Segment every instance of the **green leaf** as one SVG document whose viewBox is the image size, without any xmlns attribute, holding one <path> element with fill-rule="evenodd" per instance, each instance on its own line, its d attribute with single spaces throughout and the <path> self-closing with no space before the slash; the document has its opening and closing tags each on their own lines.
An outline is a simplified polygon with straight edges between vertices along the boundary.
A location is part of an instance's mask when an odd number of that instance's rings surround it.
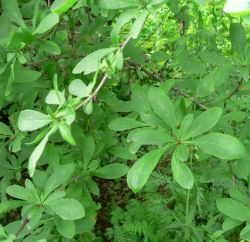
<svg viewBox="0 0 250 242">
<path fill-rule="evenodd" d="M 182 119 L 179 132 L 181 139 L 185 139 L 186 136 L 187 138 L 189 131 L 190 133 L 190 128 L 193 122 L 193 116 L 194 118 L 193 114 L 189 114 L 187 115 Z"/>
<path fill-rule="evenodd" d="M 61 121 L 59 125 L 59 129 L 60 133 L 65 141 L 69 142 L 68 143 L 72 145 L 76 145 L 76 143 L 71 133 L 70 127 L 69 124 L 68 126 L 66 122 L 62 121 Z"/>
<path fill-rule="evenodd" d="M 41 77 L 41 73 L 37 71 L 26 69 L 19 69 L 21 70 L 16 70 L 15 73 L 14 82 L 17 83 L 27 83 L 32 82 L 40 78 Z"/>
<path fill-rule="evenodd" d="M 227 160 L 239 159 L 245 157 L 246 153 L 245 149 L 242 143 L 237 139 L 236 138 L 226 134 L 215 133 L 211 133 L 206 135 L 205 135 L 193 140 L 193 144 L 199 148 L 204 151 L 204 152 L 222 159 L 229 159 Z"/>
<path fill-rule="evenodd" d="M 246 157 L 246 158 L 235 161 L 232 165 L 232 167 L 231 167 L 234 174 L 234 175 L 240 179 L 245 179 L 247 180 L 250 174 L 249 158 Z"/>
<path fill-rule="evenodd" d="M 122 70 L 124 65 L 124 58 L 123 53 L 121 49 L 118 49 L 114 57 L 114 59 L 113 66 L 114 64 L 117 69 L 118 70 Z"/>
<path fill-rule="evenodd" d="M 232 43 L 232 46 L 234 50 L 243 56 L 246 44 L 246 32 L 242 24 L 240 23 L 231 23 L 230 28 L 230 36 L 229 36 Z"/>
<path fill-rule="evenodd" d="M 146 126 L 146 124 L 131 118 L 125 117 L 119 117 L 121 118 L 117 118 L 110 122 L 111 123 L 107 126 L 111 129 L 115 131 L 122 131 L 136 128 L 144 126 Z"/>
<path fill-rule="evenodd" d="M 20 201 L 16 200 L 17 201 L 12 200 L 14 201 L 1 202 L 0 205 L 0 214 L 6 213 L 10 211 L 20 207 L 26 204 L 25 203 L 24 201 Z"/>
<path fill-rule="evenodd" d="M 100 8 L 109 9 L 117 9 L 126 8 L 130 7 L 137 6 L 137 2 L 134 0 L 107 0 L 109 1 L 105 0 L 98 0 L 97 3 Z"/>
<path fill-rule="evenodd" d="M 177 153 L 174 153 L 172 157 L 171 164 L 172 173 L 175 180 L 180 186 L 186 189 L 192 189 L 194 184 L 194 178 L 192 173 L 189 167 L 184 162 L 180 161 L 178 157 L 177 158 Z"/>
<path fill-rule="evenodd" d="M 73 163 L 68 163 L 70 164 L 66 164 L 58 166 L 56 169 L 48 179 L 44 187 L 44 194 L 45 198 L 47 196 L 53 191 L 68 180 L 72 175 L 74 171 L 75 167 Z"/>
<path fill-rule="evenodd" d="M 186 137 L 182 137 L 186 139 L 187 139 L 191 137 L 195 137 L 204 133 L 210 130 L 211 129 L 217 124 L 221 117 L 222 113 L 222 109 L 219 107 L 213 107 L 204 112 L 194 120 L 192 124 Z"/>
<path fill-rule="evenodd" d="M 5 92 L 5 96 L 9 96 L 11 93 L 13 84 L 15 77 L 15 67 L 16 59 L 15 57 L 10 66 L 10 74 L 8 79 L 6 88 Z"/>
<path fill-rule="evenodd" d="M 84 163 L 86 163 L 87 164 L 92 158 L 94 154 L 95 148 L 95 142 L 92 136 L 89 136 L 85 138 L 83 144 L 83 157 Z"/>
<path fill-rule="evenodd" d="M 61 50 L 59 46 L 54 42 L 50 40 L 45 40 L 41 42 L 41 49 L 47 53 L 53 55 L 59 55 L 61 54 Z"/>
<path fill-rule="evenodd" d="M 85 75 L 95 72 L 97 70 L 98 66 L 99 65 L 102 58 L 115 51 L 118 48 L 103 48 L 105 49 L 100 49 L 95 51 L 88 55 L 84 58 L 77 64 L 73 70 L 74 75 L 75 74 L 78 74 L 84 72 Z"/>
<path fill-rule="evenodd" d="M 158 129 L 146 128 L 143 128 L 136 130 L 134 133 L 127 138 L 127 141 L 133 141 L 141 145 L 162 145 L 168 143 L 172 141 L 172 137 L 169 134 L 166 129 Z"/>
<path fill-rule="evenodd" d="M 52 5 L 51 7 L 51 11 L 57 14 L 61 14 L 65 12 L 73 6 L 77 1 L 78 0 L 55 0 Z"/>
<path fill-rule="evenodd" d="M 129 170 L 127 166 L 123 164 L 115 163 L 113 163 L 100 168 L 94 171 L 93 174 L 95 176 L 106 179 L 116 179 L 121 177 L 127 174 L 128 170 Z"/>
<path fill-rule="evenodd" d="M 42 216 L 44 210 L 43 207 L 34 206 L 28 213 L 27 217 L 29 220 L 28 225 L 27 223 L 27 227 L 30 231 L 33 228 L 39 223 Z"/>
<path fill-rule="evenodd" d="M 2 122 L 0 122 L 0 135 L 9 136 L 13 136 L 13 134 L 11 130 L 7 125 Z"/>
<path fill-rule="evenodd" d="M 64 105 L 66 102 L 65 96 L 63 92 L 58 91 L 54 90 L 51 90 L 46 97 L 45 101 L 47 104 L 56 105 Z"/>
<path fill-rule="evenodd" d="M 56 218 L 55 221 L 55 225 L 56 223 L 57 230 L 62 236 L 66 238 L 71 239 L 74 237 L 75 233 L 75 225 L 74 221 L 67 221 L 60 218 Z"/>
<path fill-rule="evenodd" d="M 38 26 L 33 33 L 34 34 L 43 34 L 45 33 L 52 28 L 57 24 L 59 23 L 59 15 L 54 13 L 51 13 L 49 14 L 43 19 L 42 20 L 39 24 Z"/>
<path fill-rule="evenodd" d="M 33 176 L 35 171 L 36 165 L 42 154 L 50 136 L 56 129 L 54 126 L 46 135 L 42 140 L 35 148 L 32 153 L 29 159 L 28 167 L 29 173 L 29 174 L 31 177 Z"/>
<path fill-rule="evenodd" d="M 221 198 L 216 201 L 216 203 L 217 207 L 221 213 L 232 218 L 236 220 L 243 221 L 250 221 L 250 208 L 246 206 L 243 204 L 242 203 L 230 198 Z"/>
<path fill-rule="evenodd" d="M 163 148 L 157 149 L 150 152 L 143 156 L 138 160 L 136 162 L 131 168 L 128 173 L 127 178 L 127 183 L 130 189 L 135 193 L 139 192 L 146 183 L 148 180 L 151 174 L 157 165 L 162 155 L 166 152 L 167 148 Z"/>
<path fill-rule="evenodd" d="M 177 146 L 176 150 L 176 154 L 177 158 L 181 161 L 187 161 L 189 157 L 190 152 L 189 149 L 188 145 L 184 144 L 181 144 Z"/>
<path fill-rule="evenodd" d="M 225 231 L 231 230 L 232 229 L 240 225 L 242 222 L 231 218 L 229 217 L 227 217 L 224 221 L 222 225 L 222 229 Z"/>
<path fill-rule="evenodd" d="M 84 112 L 88 115 L 90 115 L 93 111 L 93 103 L 91 99 L 84 107 Z"/>
<path fill-rule="evenodd" d="M 145 22 L 148 15 L 148 11 L 143 11 L 137 18 L 132 26 L 132 27 L 130 31 L 130 36 L 135 39 L 137 38 L 143 26 L 144 22 Z"/>
<path fill-rule="evenodd" d="M 123 27 L 125 25 L 132 19 L 137 15 L 138 11 L 138 9 L 130 9 L 125 11 L 117 18 L 116 23 L 114 27 L 111 32 L 111 38 L 113 43 L 118 43 L 119 41 L 119 33 Z"/>
<path fill-rule="evenodd" d="M 72 81 L 69 86 L 69 93 L 73 95 L 78 97 L 79 98 L 89 97 L 91 93 L 94 86 L 94 83 L 91 83 L 87 85 L 81 80 L 80 79 L 76 79 Z"/>
<path fill-rule="evenodd" d="M 63 191 L 57 190 L 53 192 L 46 197 L 47 193 L 48 195 L 47 189 L 44 190 L 46 190 L 44 194 L 43 193 L 43 198 L 47 197 L 46 198 L 44 202 L 45 205 L 48 204 L 52 203 L 58 200 L 60 200 L 64 198 L 66 194 L 65 191 Z"/>
<path fill-rule="evenodd" d="M 216 89 L 226 82 L 232 70 L 232 65 L 225 65 L 225 66 L 217 68 L 212 72 L 202 78 L 199 82 L 196 92 L 198 97 L 205 97 L 215 93 Z"/>
<path fill-rule="evenodd" d="M 130 153 L 128 149 L 125 147 L 116 145 L 116 146 L 113 147 L 108 150 L 108 152 L 116 156 L 125 160 L 132 160 L 136 159 L 136 156 L 134 154 Z"/>
<path fill-rule="evenodd" d="M 241 231 L 240 234 L 240 238 L 246 241 L 249 241 L 250 239 L 250 224 L 246 225 Z"/>
<path fill-rule="evenodd" d="M 70 198 L 64 198 L 66 199 L 56 200 L 55 201 L 45 204 L 47 205 L 60 217 L 65 220 L 75 220 L 83 218 L 85 215 L 85 211 L 81 203 L 78 201 L 74 199 Z"/>
<path fill-rule="evenodd" d="M 148 96 L 149 96 L 149 100 L 152 107 L 156 114 L 163 120 L 164 120 L 167 125 L 172 128 L 175 128 L 176 124 L 176 120 L 174 107 L 172 102 L 170 99 L 160 88 L 159 88 L 154 87 L 150 88 Z"/>
<path fill-rule="evenodd" d="M 25 28 L 27 28 L 26 27 L 25 23 L 23 19 L 17 3 L 17 0 L 1 0 L 1 4 L 3 11 L 9 20 Z"/>
<path fill-rule="evenodd" d="M 17 185 L 12 185 L 7 187 L 6 192 L 11 196 L 22 200 L 31 201 L 33 200 L 33 195 L 28 190 L 21 186 Z"/>
<path fill-rule="evenodd" d="M 28 110 L 21 111 L 21 112 L 18 119 L 18 128 L 22 131 L 33 131 L 41 128 L 52 122 L 52 120 L 49 116 L 39 112 L 38 111 L 30 110 L 26 109 Z"/>
</svg>

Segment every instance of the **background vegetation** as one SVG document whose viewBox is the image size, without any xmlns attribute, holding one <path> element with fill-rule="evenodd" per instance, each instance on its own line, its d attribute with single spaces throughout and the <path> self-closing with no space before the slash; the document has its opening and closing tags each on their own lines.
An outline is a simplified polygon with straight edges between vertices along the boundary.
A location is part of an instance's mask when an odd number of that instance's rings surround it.
<svg viewBox="0 0 250 242">
<path fill-rule="evenodd" d="M 250 61 L 249 26 L 249 1 L 186 0 L 1 0 L 0 33 L 0 188 L 0 242 L 27 242 L 106 241 L 227 242 L 250 241 L 250 165 L 249 154 L 250 122 L 249 117 L 250 95 L 249 73 Z"/>
</svg>

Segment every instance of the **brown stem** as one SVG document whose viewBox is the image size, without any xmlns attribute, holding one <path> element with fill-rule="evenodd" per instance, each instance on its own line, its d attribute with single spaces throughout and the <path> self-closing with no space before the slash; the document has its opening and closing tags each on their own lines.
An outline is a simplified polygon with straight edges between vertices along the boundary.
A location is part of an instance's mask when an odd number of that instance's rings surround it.
<svg viewBox="0 0 250 242">
<path fill-rule="evenodd" d="M 240 88 L 243 83 L 244 79 L 242 78 L 237 84 L 235 88 L 231 94 L 224 99 L 224 107 L 226 105 L 226 101 L 230 100 L 238 91 L 239 93 Z"/>
<path fill-rule="evenodd" d="M 182 96 L 186 97 L 203 110 L 207 110 L 208 109 L 205 105 L 200 102 L 194 97 L 191 96 L 180 89 L 175 87 L 172 87 L 172 90 L 177 93 L 181 95 Z M 155 80 L 159 81 L 160 82 L 164 82 L 164 81 L 159 75 L 152 73 L 144 67 L 140 66 L 140 70 L 141 70 L 145 73 L 151 77 Z M 136 67 L 137 65 L 134 63 L 130 63 L 131 65 Z"/>
<path fill-rule="evenodd" d="M 88 104 L 91 100 L 95 98 L 105 83 L 108 77 L 108 76 L 109 75 L 105 74 L 101 81 L 93 93 L 86 99 L 75 108 L 75 110 L 76 110 Z M 121 49 L 122 51 L 131 39 L 130 35 L 122 44 L 121 47 Z"/>
<path fill-rule="evenodd" d="M 99 92 L 104 84 L 108 76 L 109 75 L 105 74 L 101 81 L 95 90 L 92 94 L 93 95 L 91 95 L 76 107 L 75 110 L 76 110 L 82 107 L 83 106 L 87 105 L 92 99 L 96 97 Z"/>
<path fill-rule="evenodd" d="M 23 230 L 29 221 L 28 217 L 27 219 L 26 217 L 18 231 L 15 233 L 16 239 L 19 235 Z"/>
</svg>

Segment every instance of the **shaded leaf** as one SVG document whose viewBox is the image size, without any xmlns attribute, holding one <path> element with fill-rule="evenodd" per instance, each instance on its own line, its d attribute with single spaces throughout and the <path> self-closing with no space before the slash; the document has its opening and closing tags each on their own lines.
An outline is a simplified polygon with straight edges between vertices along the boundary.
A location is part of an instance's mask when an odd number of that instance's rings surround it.
<svg viewBox="0 0 250 242">
<path fill-rule="evenodd" d="M 162 155 L 166 152 L 167 148 L 162 148 L 151 151 L 143 156 L 138 160 L 136 162 L 131 168 L 128 173 L 127 178 L 127 183 L 129 187 L 132 191 L 136 193 L 139 192 L 146 183 L 148 180 L 151 174 L 155 168 L 159 161 Z"/>
<path fill-rule="evenodd" d="M 68 164 L 66 164 L 58 166 L 56 169 L 48 179 L 44 187 L 44 195 L 45 197 L 57 188 L 64 183 L 71 177 L 73 173 L 75 168 L 74 164 L 70 163 Z"/>
<path fill-rule="evenodd" d="M 117 163 L 113 163 L 100 168 L 94 171 L 93 174 L 95 176 L 106 179 L 116 179 L 121 177 L 127 174 L 127 173 L 129 169 L 126 165 Z"/>
<path fill-rule="evenodd" d="M 107 126 L 111 129 L 115 131 L 122 131 L 136 128 L 144 126 L 146 126 L 146 124 L 131 118 L 125 117 L 119 117 L 121 118 L 117 118 L 110 122 L 111 123 Z"/>
<path fill-rule="evenodd" d="M 151 88 L 150 88 L 148 96 L 151 105 L 156 114 L 163 120 L 164 120 L 167 125 L 172 128 L 175 128 L 176 122 L 175 112 L 173 104 L 169 97 L 159 88 L 153 87 Z"/>
</svg>

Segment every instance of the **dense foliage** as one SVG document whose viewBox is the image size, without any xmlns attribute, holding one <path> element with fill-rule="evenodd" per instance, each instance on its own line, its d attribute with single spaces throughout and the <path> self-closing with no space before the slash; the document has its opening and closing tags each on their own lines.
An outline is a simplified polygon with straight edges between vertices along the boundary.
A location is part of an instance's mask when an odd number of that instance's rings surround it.
<svg viewBox="0 0 250 242">
<path fill-rule="evenodd" d="M 1 0 L 0 33 L 0 184 L 1 188 L 0 221 L 0 241 L 7 242 L 121 241 L 212 242 L 250 241 L 250 161 L 249 157 L 250 139 L 250 94 L 249 75 L 250 61 L 249 26 L 249 0 L 196 0 Z"/>
</svg>

